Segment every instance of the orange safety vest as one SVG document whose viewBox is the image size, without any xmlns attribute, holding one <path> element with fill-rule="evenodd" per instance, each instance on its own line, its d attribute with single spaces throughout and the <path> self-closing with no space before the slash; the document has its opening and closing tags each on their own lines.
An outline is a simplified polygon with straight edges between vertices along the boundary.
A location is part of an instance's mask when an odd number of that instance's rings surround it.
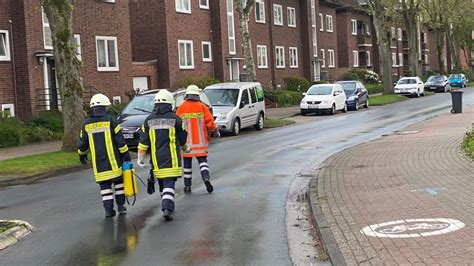
<svg viewBox="0 0 474 266">
<path fill-rule="evenodd" d="M 182 154 L 183 157 L 200 157 L 208 155 L 208 146 L 209 144 L 208 131 L 213 131 L 217 129 L 217 127 L 211 114 L 208 107 L 199 101 L 187 100 L 177 109 L 177 115 L 183 120 L 183 126 L 186 130 L 188 134 L 187 143 L 191 149 L 191 152 Z"/>
</svg>

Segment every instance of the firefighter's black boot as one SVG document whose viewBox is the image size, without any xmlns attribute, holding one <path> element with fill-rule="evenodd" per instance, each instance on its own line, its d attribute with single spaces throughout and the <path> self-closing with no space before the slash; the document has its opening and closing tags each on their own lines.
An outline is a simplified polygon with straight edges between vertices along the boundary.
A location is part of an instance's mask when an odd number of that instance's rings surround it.
<svg viewBox="0 0 474 266">
<path fill-rule="evenodd" d="M 205 179 L 207 180 L 204 180 L 205 185 L 208 193 L 212 193 L 214 189 L 209 179 Z"/>
<path fill-rule="evenodd" d="M 127 212 L 127 208 L 123 205 L 118 205 L 118 213 L 121 214 L 126 214 Z"/>
<path fill-rule="evenodd" d="M 185 186 L 183 190 L 185 194 L 190 194 L 191 192 L 191 186 Z"/>
<path fill-rule="evenodd" d="M 166 209 L 163 212 L 164 217 L 165 221 L 172 221 L 173 219 L 172 212 L 170 210 Z"/>
<path fill-rule="evenodd" d="M 114 217 L 116 214 L 115 210 L 111 209 L 113 210 L 105 210 L 105 217 Z"/>
</svg>

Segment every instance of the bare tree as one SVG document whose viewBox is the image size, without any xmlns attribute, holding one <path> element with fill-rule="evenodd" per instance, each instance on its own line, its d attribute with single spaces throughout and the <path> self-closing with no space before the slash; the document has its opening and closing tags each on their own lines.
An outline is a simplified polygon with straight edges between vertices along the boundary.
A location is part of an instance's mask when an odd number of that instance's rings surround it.
<svg viewBox="0 0 474 266">
<path fill-rule="evenodd" d="M 402 17 L 407 35 L 408 45 L 409 59 L 409 63 L 410 71 L 412 76 L 419 76 L 420 74 L 419 56 L 420 52 L 418 48 L 418 26 L 421 10 L 421 1 L 417 0 L 401 0 L 399 10 Z"/>
<path fill-rule="evenodd" d="M 383 94 L 389 94 L 393 93 L 393 88 L 392 65 L 393 65 L 390 47 L 391 41 L 391 27 L 393 24 L 392 18 L 393 14 L 393 0 L 368 0 L 367 3 L 369 8 L 369 12 L 372 18 L 373 23 L 377 39 L 377 43 L 379 47 L 380 59 L 382 70 L 382 79 L 384 86 Z"/>
<path fill-rule="evenodd" d="M 72 28 L 73 20 L 74 0 L 42 0 L 41 5 L 50 23 L 53 46 L 53 51 L 59 86 L 64 125 L 64 136 L 62 149 L 69 151 L 76 150 L 77 144 L 77 138 L 84 118 L 83 101 L 82 93 L 83 89 L 80 79 L 80 71 L 81 63 L 77 58 L 75 49 L 76 47 L 73 43 L 73 30 Z"/>
<path fill-rule="evenodd" d="M 245 65 L 249 76 L 249 80 L 254 81 L 256 80 L 256 74 L 252 48 L 248 22 L 249 20 L 250 14 L 255 4 L 255 0 L 234 0 L 235 9 L 239 18 L 239 27 L 241 35 L 244 55 Z"/>
</svg>

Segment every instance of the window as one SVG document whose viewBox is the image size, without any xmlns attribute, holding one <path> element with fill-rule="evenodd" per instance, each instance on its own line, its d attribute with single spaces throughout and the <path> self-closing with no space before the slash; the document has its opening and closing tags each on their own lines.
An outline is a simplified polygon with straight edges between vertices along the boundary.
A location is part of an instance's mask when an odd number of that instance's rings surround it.
<svg viewBox="0 0 474 266">
<path fill-rule="evenodd" d="M 119 69 L 118 58 L 117 39 L 116 37 L 96 36 L 97 63 L 98 71 L 118 71 Z"/>
<path fill-rule="evenodd" d="M 10 59 L 10 51 L 9 32 L 5 30 L 0 30 L 0 61 L 9 61 Z"/>
<path fill-rule="evenodd" d="M 42 18 L 43 28 L 43 32 L 44 48 L 47 49 L 53 49 L 53 45 L 51 31 L 50 27 L 49 22 L 43 10 L 42 12 Z"/>
<path fill-rule="evenodd" d="M 112 104 L 114 105 L 121 104 L 121 96 L 113 96 L 112 100 Z"/>
<path fill-rule="evenodd" d="M 424 64 L 428 64 L 429 62 L 428 58 L 428 54 L 423 54 L 423 58 Z"/>
<path fill-rule="evenodd" d="M 250 102 L 249 96 L 248 93 L 248 89 L 246 89 L 242 91 L 241 102 L 242 104 L 243 102 L 244 106 L 249 104 Z"/>
<path fill-rule="evenodd" d="M 274 12 L 274 25 L 284 26 L 283 25 L 283 14 L 282 7 L 283 6 L 274 4 L 273 8 Z"/>
<path fill-rule="evenodd" d="M 14 105 L 15 104 L 1 104 L 1 109 L 2 117 L 13 117 L 15 116 Z"/>
<path fill-rule="evenodd" d="M 326 67 L 326 59 L 325 50 L 323 49 L 320 50 L 321 54 L 321 58 L 322 62 L 321 63 L 321 67 L 324 68 Z"/>
<path fill-rule="evenodd" d="M 289 54 L 290 68 L 298 68 L 298 52 L 296 47 L 290 47 L 289 50 Z"/>
<path fill-rule="evenodd" d="M 399 59 L 399 66 L 403 66 L 403 53 L 399 53 L 398 55 Z"/>
<path fill-rule="evenodd" d="M 333 32 L 333 19 L 332 15 L 326 15 L 326 31 L 329 32 Z"/>
<path fill-rule="evenodd" d="M 199 0 L 199 5 L 201 9 L 209 9 L 209 0 Z"/>
<path fill-rule="evenodd" d="M 288 18 L 288 27 L 291 27 L 296 28 L 296 9 L 291 7 L 289 7 L 287 8 Z"/>
<path fill-rule="evenodd" d="M 391 27 L 391 37 L 392 39 L 396 39 L 396 29 L 393 27 Z"/>
<path fill-rule="evenodd" d="M 320 21 L 320 31 L 324 31 L 324 19 L 323 14 L 319 13 Z"/>
<path fill-rule="evenodd" d="M 267 46 L 263 45 L 257 45 L 257 58 L 258 68 L 268 68 L 267 51 Z"/>
<path fill-rule="evenodd" d="M 428 34 L 426 32 L 422 32 L 423 42 L 423 43 L 427 44 L 428 43 L 428 39 L 426 38 L 428 38 Z"/>
<path fill-rule="evenodd" d="M 328 67 L 330 68 L 334 68 L 335 66 L 335 54 L 333 49 L 328 49 Z"/>
<path fill-rule="evenodd" d="M 392 66 L 394 67 L 398 67 L 397 62 L 397 55 L 396 53 L 392 53 Z"/>
<path fill-rule="evenodd" d="M 263 102 L 264 100 L 264 91 L 261 85 L 257 85 L 256 87 L 256 91 L 258 102 Z"/>
<path fill-rule="evenodd" d="M 398 41 L 402 41 L 402 29 L 401 28 L 397 28 L 397 33 Z"/>
<path fill-rule="evenodd" d="M 312 45 L 313 57 L 317 57 L 318 56 L 317 41 L 317 30 L 316 26 L 317 22 L 316 9 L 316 4 L 315 0 L 311 0 L 311 19 L 312 41 Z"/>
<path fill-rule="evenodd" d="M 183 13 L 191 14 L 191 5 L 190 0 L 175 0 L 176 6 L 176 12 Z"/>
<path fill-rule="evenodd" d="M 256 92 L 254 87 L 253 87 L 249 89 L 249 92 L 251 97 L 252 103 L 257 103 L 257 99 Z"/>
<path fill-rule="evenodd" d="M 352 31 L 352 35 L 357 35 L 357 20 L 351 19 Z"/>
<path fill-rule="evenodd" d="M 227 4 L 227 14 L 228 34 L 229 50 L 229 54 L 234 55 L 236 54 L 236 43 L 235 36 L 234 17 L 234 11 L 233 0 L 226 0 Z"/>
<path fill-rule="evenodd" d="M 205 41 L 203 42 L 202 43 L 202 58 L 203 62 L 212 62 L 212 55 L 211 42 Z"/>
<path fill-rule="evenodd" d="M 358 67 L 359 65 L 359 55 L 358 51 L 354 50 L 353 53 L 353 67 Z"/>
<path fill-rule="evenodd" d="M 368 52 L 367 50 L 366 55 L 367 66 L 371 66 L 371 55 L 369 50 Z"/>
<path fill-rule="evenodd" d="M 259 23 L 265 23 L 266 19 L 265 18 L 265 5 L 264 0 L 257 0 L 255 4 L 255 14 L 256 22 Z"/>
<path fill-rule="evenodd" d="M 82 61 L 81 44 L 80 35 L 78 34 L 74 34 L 74 42 L 76 55 L 77 59 Z"/>
<path fill-rule="evenodd" d="M 285 68 L 285 58 L 284 47 L 282 46 L 276 46 L 275 48 L 276 64 L 276 68 Z"/>
<path fill-rule="evenodd" d="M 182 69 L 194 69 L 194 59 L 193 46 L 193 42 L 189 40 L 178 40 L 179 58 L 179 68 Z"/>
</svg>

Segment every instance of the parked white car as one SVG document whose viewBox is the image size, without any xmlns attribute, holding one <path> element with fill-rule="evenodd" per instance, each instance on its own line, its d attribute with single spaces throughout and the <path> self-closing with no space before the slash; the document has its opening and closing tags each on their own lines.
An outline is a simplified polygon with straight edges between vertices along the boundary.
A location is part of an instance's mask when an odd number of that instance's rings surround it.
<svg viewBox="0 0 474 266">
<path fill-rule="evenodd" d="M 304 115 L 311 113 L 317 113 L 328 112 L 333 115 L 339 110 L 346 112 L 347 110 L 346 100 L 346 96 L 342 86 L 339 84 L 318 84 L 310 87 L 307 92 L 302 95 L 305 95 L 300 104 L 301 114 Z"/>
<path fill-rule="evenodd" d="M 256 130 L 260 130 L 264 127 L 265 111 L 265 105 L 264 92 L 260 83 L 254 82 L 237 82 L 235 83 L 222 83 L 209 86 L 204 90 L 213 105 L 214 117 L 215 122 L 221 131 L 225 132 L 229 132 L 237 136 L 242 128 L 250 127 L 254 126 Z"/>
<path fill-rule="evenodd" d="M 423 96 L 425 95 L 424 84 L 420 77 L 402 77 L 396 84 L 394 89 L 394 93 L 397 94 L 408 95 L 412 95 L 418 97 Z"/>
</svg>

